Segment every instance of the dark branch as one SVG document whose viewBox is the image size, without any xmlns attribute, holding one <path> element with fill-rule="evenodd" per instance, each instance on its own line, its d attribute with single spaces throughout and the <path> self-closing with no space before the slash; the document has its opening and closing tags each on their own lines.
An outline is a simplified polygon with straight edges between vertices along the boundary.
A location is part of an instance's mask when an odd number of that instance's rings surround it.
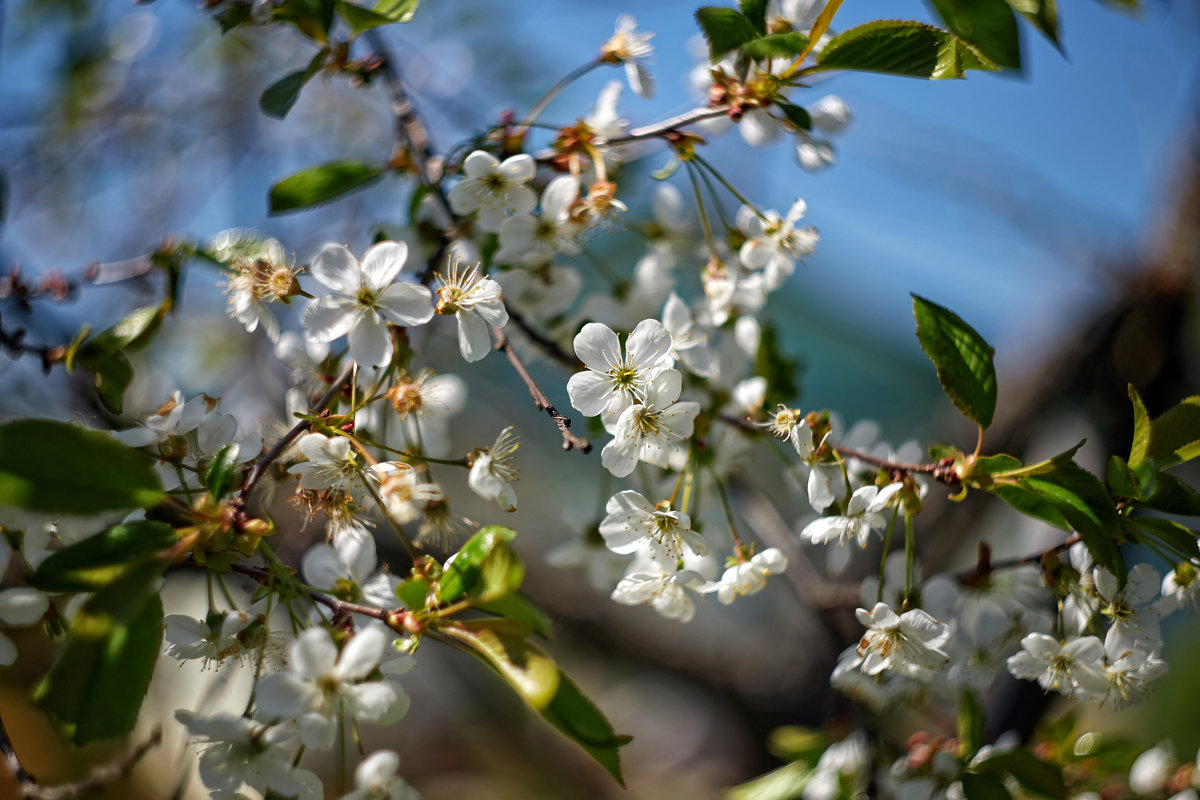
<svg viewBox="0 0 1200 800">
<path fill-rule="evenodd" d="M 563 440 L 563 449 L 567 451 L 575 449 L 587 454 L 591 449 L 590 442 L 573 434 L 570 430 L 572 420 L 556 410 L 547 397 L 534 380 L 513 348 L 507 336 L 502 329 L 493 328 L 497 338 L 495 349 L 503 351 L 527 387 L 538 410 L 545 411 L 559 430 Z"/>
</svg>

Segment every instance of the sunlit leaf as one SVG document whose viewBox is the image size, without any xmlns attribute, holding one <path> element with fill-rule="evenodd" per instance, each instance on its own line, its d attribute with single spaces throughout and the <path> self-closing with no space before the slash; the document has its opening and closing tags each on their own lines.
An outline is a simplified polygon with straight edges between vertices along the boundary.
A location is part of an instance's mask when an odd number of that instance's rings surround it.
<svg viewBox="0 0 1200 800">
<path fill-rule="evenodd" d="M 104 434 L 74 425 L 47 420 L 19 420 L 0 426 L 0 504 L 28 510 L 84 515 L 108 511 L 151 507 L 162 501 L 164 496 L 151 459 Z"/>
<path fill-rule="evenodd" d="M 329 202 L 378 181 L 386 171 L 383 167 L 352 161 L 338 161 L 310 168 L 292 175 L 276 183 L 271 189 L 269 199 L 270 214 L 278 214 L 298 210 Z"/>
<path fill-rule="evenodd" d="M 165 523 L 148 520 L 138 520 L 116 525 L 51 554 L 28 579 L 30 586 L 52 593 L 96 591 L 118 580 L 137 564 L 159 554 L 178 543 L 177 532 Z"/>
<path fill-rule="evenodd" d="M 958 37 L 972 44 L 988 58 L 1000 66 L 1019 69 L 1021 65 L 1019 36 L 1016 17 L 1007 0 L 930 0 L 933 6 L 949 30 Z"/>
<path fill-rule="evenodd" d="M 823 69 L 839 69 L 886 73 L 918 78 L 947 79 L 964 77 L 966 70 L 975 69 L 994 71 L 1000 68 L 975 48 L 947 31 L 923 23 L 911 21 L 876 21 L 861 25 L 841 33 L 826 44 L 818 57 L 818 66 Z"/>
<path fill-rule="evenodd" d="M 950 310 L 913 294 L 914 314 L 917 325 L 917 336 L 922 348 L 934 365 L 943 388 L 957 408 L 969 418 L 985 428 L 992 423 L 997 399 L 997 384 L 993 360 L 994 350 L 976 331 Z"/>
</svg>

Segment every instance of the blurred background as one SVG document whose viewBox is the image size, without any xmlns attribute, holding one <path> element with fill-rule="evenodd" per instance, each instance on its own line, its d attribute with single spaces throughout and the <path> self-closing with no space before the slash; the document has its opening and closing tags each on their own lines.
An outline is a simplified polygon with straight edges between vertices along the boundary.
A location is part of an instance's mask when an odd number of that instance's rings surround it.
<svg viewBox="0 0 1200 800">
<path fill-rule="evenodd" d="M 788 141 L 750 150 L 734 132 L 712 140 L 708 156 L 743 194 L 782 213 L 801 196 L 822 243 L 767 307 L 784 350 L 796 360 L 797 406 L 834 409 L 847 426 L 870 419 L 891 443 L 973 440 L 973 432 L 945 400 L 912 332 L 910 291 L 956 310 L 997 348 L 1000 408 L 986 448 L 1035 459 L 1089 438 L 1080 460 L 1094 470 L 1127 446 L 1132 428 L 1125 384 L 1136 383 L 1153 415 L 1194 391 L 1200 379 L 1195 288 L 1200 266 L 1200 4 L 1178 0 L 1132 8 L 1088 2 L 1062 8 L 1062 52 L 1024 29 L 1020 74 L 971 73 L 968 81 L 932 82 L 866 75 L 829 77 L 794 97 L 801 105 L 835 92 L 854 108 L 854 122 L 835 142 L 837 162 L 817 175 L 799 169 Z M 136 274 L 142 257 L 172 236 L 203 241 L 230 227 L 252 227 L 280 240 L 303 264 L 329 240 L 361 253 L 380 229 L 404 236 L 410 185 L 393 177 L 328 206 L 280 217 L 267 216 L 266 192 L 275 181 L 304 167 L 341 157 L 384 161 L 391 151 L 391 117 L 383 87 L 351 88 L 343 77 L 317 76 L 284 121 L 265 117 L 257 107 L 260 91 L 313 57 L 312 44 L 284 27 L 238 29 L 227 35 L 192 1 L 7 0 L 0 37 L 0 325 L 37 343 L 68 343 L 84 324 L 99 330 L 162 292 L 152 276 L 84 286 L 86 277 Z M 859 712 L 828 690 L 828 675 L 839 651 L 857 639 L 857 580 L 877 567 L 872 548 L 838 578 L 793 535 L 813 516 L 801 492 L 767 451 L 747 453 L 732 489 L 740 522 L 764 545 L 787 549 L 789 575 L 728 608 L 709 601 L 687 626 L 661 620 L 647 607 L 618 607 L 580 572 L 546 565 L 546 552 L 584 536 L 614 488 L 601 477 L 598 455 L 567 454 L 500 358 L 463 366 L 447 336 L 430 340 L 432 363 L 449 363 L 471 386 L 467 409 L 451 426 L 455 453 L 490 442 L 501 426 L 513 423 L 523 437 L 518 513 L 501 518 L 493 505 L 462 506 L 469 518 L 515 527 L 527 566 L 526 589 L 557 621 L 549 651 L 633 742 L 623 750 L 627 792 L 551 730 L 480 664 L 427 642 L 403 682 L 414 702 L 395 729 L 367 731 L 367 746 L 396 749 L 406 778 L 427 798 L 705 798 L 777 765 L 765 742 L 779 724 L 853 726 Z M 697 28 L 687 3 L 427 2 L 410 23 L 383 30 L 438 152 L 462 147 L 506 110 L 524 111 L 560 76 L 592 57 L 623 11 L 654 33 L 657 96 L 648 102 L 625 92 L 619 111 L 636 126 L 692 108 Z M 193 265 L 180 309 L 141 359 L 125 405 L 130 415 L 158 407 L 173 389 L 222 397 L 222 409 L 272 436 L 282 430 L 286 371 L 265 340 L 228 319 L 216 271 Z M 950 506 L 935 487 L 918 527 L 926 572 L 970 568 L 981 539 L 1001 558 L 1038 550 L 1059 535 L 977 498 Z M 0 673 L 0 711 L 28 768 L 47 783 L 78 777 L 110 748 L 69 754 L 24 697 L 52 654 L 32 633 L 18 640 L 24 660 Z M 0 420 L 36 414 L 106 423 L 87 379 L 0 352 Z M 1150 706 L 1102 720 L 1154 744 L 1167 735 L 1184 759 L 1200 744 L 1200 730 L 1168 710 L 1200 706 L 1200 689 L 1181 665 L 1163 680 Z M 168 663 L 158 673 L 143 729 L 185 704 L 210 701 L 208 682 L 237 679 Z M 181 769 L 183 741 L 176 735 L 146 758 L 119 795 L 167 796 Z M 619 181 L 632 218 L 646 217 L 665 151 L 650 147 L 624 166 Z M 590 111 L 603 84 L 623 74 L 599 69 L 563 92 L 542 120 L 567 125 Z M 593 241 L 603 262 L 627 279 L 644 248 L 633 231 L 617 231 Z M 1054 712 L 1036 692 L 995 699 L 995 733 Z M 1179 666 L 1200 654 L 1193 615 L 1167 632 L 1167 662 Z M 539 362 L 534 373 L 559 409 L 568 409 L 564 373 Z M 168 585 L 168 612 L 201 608 L 188 575 Z M 847 3 L 836 20 L 838 30 L 883 14 L 879 5 Z M 284 550 L 293 560 L 323 533 L 296 523 Z M 921 3 L 895 0 L 885 11 L 896 18 L 931 18 Z"/>
</svg>

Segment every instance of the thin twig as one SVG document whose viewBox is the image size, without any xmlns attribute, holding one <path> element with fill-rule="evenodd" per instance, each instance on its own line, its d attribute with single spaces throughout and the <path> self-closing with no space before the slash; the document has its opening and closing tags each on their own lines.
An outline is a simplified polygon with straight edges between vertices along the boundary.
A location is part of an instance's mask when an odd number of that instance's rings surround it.
<svg viewBox="0 0 1200 800">
<path fill-rule="evenodd" d="M 563 449 L 567 451 L 575 449 L 587 454 L 591 449 L 590 442 L 573 434 L 570 430 L 572 420 L 556 410 L 540 387 L 536 383 L 515 351 L 503 329 L 492 327 L 497 339 L 494 349 L 504 351 L 510 362 L 528 388 L 538 410 L 545 411 L 560 431 L 563 441 Z"/>
<path fill-rule="evenodd" d="M 161 729 L 156 727 L 145 742 L 141 743 L 125 756 L 108 763 L 94 767 L 85 778 L 79 781 L 51 786 L 41 785 L 34 776 L 24 768 L 12 745 L 2 720 L 0 720 L 0 749 L 20 787 L 21 797 L 27 800 L 67 800 L 103 788 L 129 774 L 138 761 L 151 749 L 160 743 L 162 736 Z"/>
<path fill-rule="evenodd" d="M 573 370 L 583 369 L 585 365 L 575 356 L 567 352 L 554 341 L 530 325 L 521 315 L 506 304 L 506 309 L 509 319 L 527 336 L 541 347 L 545 353 L 564 366 Z"/>
<path fill-rule="evenodd" d="M 299 422 L 264 455 L 256 461 L 248 473 L 241 489 L 238 494 L 238 501 L 244 501 L 272 463 L 279 458 L 295 439 L 311 428 L 311 422 L 304 420 Z M 352 360 L 344 368 L 342 372 L 320 398 L 312 409 L 315 414 L 325 410 L 341 390 L 342 387 L 352 375 L 355 365 Z"/>
</svg>

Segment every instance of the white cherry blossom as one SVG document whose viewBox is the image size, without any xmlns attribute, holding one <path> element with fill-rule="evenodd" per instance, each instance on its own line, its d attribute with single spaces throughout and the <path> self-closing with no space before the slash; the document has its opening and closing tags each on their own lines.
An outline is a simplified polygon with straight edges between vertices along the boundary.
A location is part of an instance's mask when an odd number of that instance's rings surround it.
<svg viewBox="0 0 1200 800">
<path fill-rule="evenodd" d="M 377 552 L 374 537 L 366 528 L 356 521 L 338 521 L 329 524 L 329 543 L 315 545 L 306 551 L 301 561 L 301 571 L 308 584 L 347 601 L 366 604 L 381 608 L 396 608 L 400 605 L 394 591 L 400 582 L 399 578 L 384 571 L 377 570 Z"/>
<path fill-rule="evenodd" d="M 437 275 L 439 286 L 438 291 L 437 313 L 444 315 L 454 315 L 458 325 L 458 339 L 461 356 L 468 362 L 475 362 L 485 358 L 492 348 L 488 325 L 501 329 L 508 323 L 508 314 L 505 308 L 500 284 L 485 276 L 481 276 L 477 267 L 465 268 L 457 262 L 451 265 L 447 276 Z"/>
<path fill-rule="evenodd" d="M 1158 597 L 1161 584 L 1161 576 L 1150 564 L 1140 563 L 1130 569 L 1124 587 L 1120 587 L 1116 576 L 1102 567 L 1096 567 L 1093 576 L 1096 589 L 1101 598 L 1100 613 L 1112 620 L 1110 634 L 1117 637 L 1116 648 L 1127 649 L 1137 646 L 1148 652 L 1157 649 L 1161 644 L 1160 612 L 1153 603 Z"/>
<path fill-rule="evenodd" d="M 517 499 L 511 484 L 517 480 L 516 475 L 515 454 L 519 446 L 519 438 L 513 434 L 513 426 L 508 426 L 500 432 L 491 448 L 477 450 L 469 457 L 471 464 L 468 479 L 468 486 L 477 494 L 485 499 L 495 500 L 502 510 L 511 512 L 516 510 Z"/>
<path fill-rule="evenodd" d="M 345 335 L 349 336 L 350 356 L 362 366 L 385 366 L 392 360 L 393 346 L 386 322 L 404 326 L 415 326 L 429 321 L 433 317 L 432 296 L 426 287 L 414 283 L 395 282 L 407 259 L 407 245 L 402 242 L 380 242 L 367 249 L 361 264 L 346 247 L 332 243 L 324 246 L 312 262 L 311 271 L 318 282 L 335 293 L 318 298 L 305 308 L 301 320 L 309 337 L 320 342 L 331 342 Z"/>
<path fill-rule="evenodd" d="M 647 603 L 663 618 L 686 623 L 694 617 L 695 606 L 687 590 L 697 591 L 705 581 L 699 573 L 691 570 L 668 571 L 652 560 L 637 559 L 611 593 L 611 600 L 624 605 L 637 605 Z"/>
<path fill-rule="evenodd" d="M 602 463 L 615 477 L 625 477 L 631 473 L 639 461 L 662 467 L 668 467 L 672 453 L 680 449 L 680 445 L 692 435 L 695 419 L 700 411 L 700 404 L 689 401 L 677 402 L 682 388 L 682 376 L 677 370 L 667 369 L 658 374 L 649 385 L 643 402 L 635 403 L 624 410 L 616 422 L 612 440 L 602 450 Z"/>
<path fill-rule="evenodd" d="M 922 680 L 930 680 L 932 675 L 945 667 L 949 659 L 943 648 L 950 634 L 949 628 L 920 609 L 913 609 L 898 615 L 885 603 L 880 602 L 869 612 L 861 608 L 856 610 L 857 619 L 868 629 L 861 639 L 856 651 L 861 661 L 860 668 L 866 675 L 875 675 L 886 670 L 892 671 Z"/>
<path fill-rule="evenodd" d="M 691 529 L 691 520 L 687 514 L 667 508 L 656 508 L 637 491 L 625 490 L 611 497 L 606 504 L 607 515 L 600 524 L 599 530 L 608 548 L 615 553 L 628 554 L 642 551 L 665 568 L 675 570 L 686 550 L 698 555 L 707 555 L 707 544 L 702 536 Z"/>
<path fill-rule="evenodd" d="M 639 322 L 626 341 L 624 355 L 616 333 L 606 325 L 599 323 L 586 323 L 574 339 L 574 352 L 588 369 L 570 376 L 567 387 L 572 406 L 586 416 L 600 415 L 610 433 L 621 413 L 635 403 L 645 401 L 650 384 L 660 372 L 673 366 L 671 333 L 657 320 L 648 319 Z"/>
<path fill-rule="evenodd" d="M 550 261 L 558 255 L 577 255 L 582 251 L 577 238 L 584 228 L 571 214 L 572 207 L 579 196 L 579 180 L 571 175 L 562 175 L 551 181 L 541 195 L 541 214 L 518 214 L 505 220 L 499 231 L 500 248 L 495 255 L 497 263 L 536 266 Z"/>
<path fill-rule="evenodd" d="M 794 272 L 796 260 L 802 259 L 813 252 L 819 237 L 814 227 L 797 228 L 796 223 L 803 217 L 807 207 L 803 200 L 797 198 L 783 219 L 774 211 L 765 211 L 761 217 L 746 205 L 738 213 L 738 227 L 747 237 L 738 254 L 742 264 L 751 270 L 762 270 L 764 285 L 769 291 L 780 287 L 785 279 Z"/>
<path fill-rule="evenodd" d="M 1073 638 L 1064 643 L 1046 634 L 1032 633 L 1023 638 L 1021 651 L 1006 660 L 1008 671 L 1017 678 L 1037 681 L 1046 691 L 1056 691 L 1070 697 L 1085 700 L 1100 700 L 1109 692 L 1109 684 L 1104 672 L 1104 644 L 1094 636 Z"/>
<path fill-rule="evenodd" d="M 641 97 L 650 98 L 654 93 L 653 77 L 646 66 L 653 52 L 653 47 L 650 43 L 654 33 L 638 32 L 636 20 L 630 15 L 620 15 L 617 20 L 614 35 L 602 45 L 600 52 L 600 60 L 610 63 L 624 63 L 627 79 L 632 90 Z"/>
<path fill-rule="evenodd" d="M 673 357 L 684 364 L 691 372 L 704 377 L 714 377 L 717 371 L 717 363 L 715 355 L 710 345 L 710 335 L 706 327 L 695 320 L 690 309 L 676 293 L 672 292 L 663 308 L 662 315 L 663 326 L 671 333 Z"/>
<path fill-rule="evenodd" d="M 787 559 L 778 548 L 768 548 L 752 556 L 749 560 L 727 568 L 719 581 L 704 587 L 703 593 L 716 593 L 719 601 L 726 606 L 732 603 L 738 598 L 758 593 L 765 587 L 767 576 L 784 572 L 787 567 Z"/>
<path fill-rule="evenodd" d="M 293 767 L 291 755 L 283 743 L 294 736 L 293 732 L 282 728 L 262 725 L 245 718 L 225 714 L 203 717 L 180 709 L 175 715 L 177 720 L 187 727 L 190 736 L 201 737 L 207 743 L 199 759 L 199 774 L 202 782 L 215 793 L 235 793 L 245 784 L 263 794 L 272 791 L 301 800 L 320 800 L 324 794 L 320 779 L 313 772 Z"/>
<path fill-rule="evenodd" d="M 464 178 L 448 191 L 447 199 L 456 214 L 478 213 L 477 223 L 480 230 L 487 232 L 498 232 L 508 214 L 526 214 L 532 211 L 537 202 L 536 193 L 527 184 L 535 175 L 536 165 L 532 158 L 525 154 L 514 155 L 501 162 L 488 152 L 477 150 L 468 155 L 463 163 Z"/>
<path fill-rule="evenodd" d="M 893 483 L 881 490 L 875 486 L 863 486 L 852 494 L 844 515 L 821 517 L 808 524 L 801 533 L 802 538 L 814 544 L 844 544 L 855 540 L 860 547 L 866 547 L 872 532 L 886 527 L 887 521 L 884 511 L 903 487 L 902 483 Z"/>
<path fill-rule="evenodd" d="M 409 698 L 399 685 L 389 680 L 370 681 L 365 680 L 380 664 L 389 637 L 382 625 L 371 624 L 362 628 L 345 644 L 340 653 L 325 627 L 312 627 L 300 634 L 289 650 L 289 671 L 269 675 L 259 682 L 256 699 L 259 714 L 265 718 L 293 719 L 298 721 L 301 741 L 307 746 L 325 749 L 334 745 L 339 716 L 346 714 L 358 721 L 385 724 L 398 720 L 408 708 Z"/>
<path fill-rule="evenodd" d="M 392 751 L 376 751 L 362 760 L 355 770 L 355 789 L 341 798 L 341 800 L 420 800 L 418 793 L 398 775 L 399 757 Z"/>
</svg>

